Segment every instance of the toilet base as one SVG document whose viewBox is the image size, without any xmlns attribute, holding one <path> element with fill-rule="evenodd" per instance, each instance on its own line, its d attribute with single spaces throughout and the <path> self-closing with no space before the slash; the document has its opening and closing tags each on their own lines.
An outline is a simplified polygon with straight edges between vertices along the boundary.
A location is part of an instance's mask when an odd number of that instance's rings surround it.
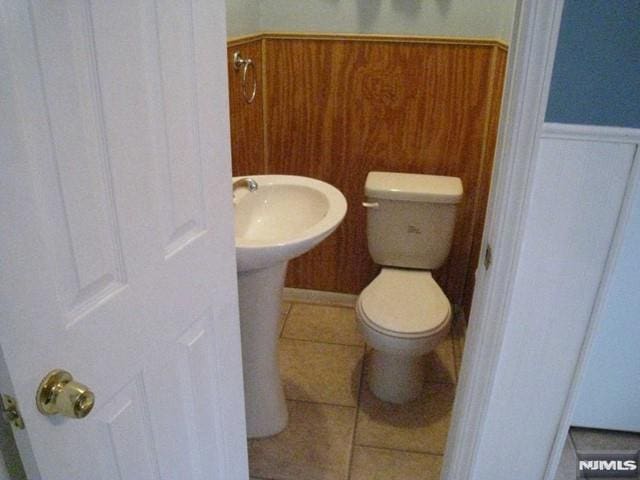
<svg viewBox="0 0 640 480">
<path fill-rule="evenodd" d="M 380 351 L 374 349 L 370 354 L 367 372 L 367 380 L 370 389 L 375 396 L 384 401 L 401 404 L 417 398 L 421 393 L 424 382 L 424 356 L 397 355 Z"/>
</svg>

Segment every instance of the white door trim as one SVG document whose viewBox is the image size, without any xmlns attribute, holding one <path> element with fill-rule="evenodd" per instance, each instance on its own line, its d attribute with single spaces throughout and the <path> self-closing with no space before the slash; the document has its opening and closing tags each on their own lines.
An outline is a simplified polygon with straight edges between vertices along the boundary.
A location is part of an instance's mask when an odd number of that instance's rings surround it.
<svg viewBox="0 0 640 480">
<path fill-rule="evenodd" d="M 442 475 L 444 480 L 471 479 L 474 466 L 478 460 L 478 443 L 483 431 L 508 319 L 508 307 L 517 270 L 517 262 L 521 245 L 540 133 L 543 125 L 563 4 L 563 0 L 520 0 L 516 7 L 514 31 L 509 55 L 504 104 L 501 115 L 494 171 L 482 252 L 490 243 L 493 253 L 493 263 L 489 274 L 482 266 L 477 269 L 477 283 L 472 307 L 460 381 L 457 390 Z"/>
</svg>

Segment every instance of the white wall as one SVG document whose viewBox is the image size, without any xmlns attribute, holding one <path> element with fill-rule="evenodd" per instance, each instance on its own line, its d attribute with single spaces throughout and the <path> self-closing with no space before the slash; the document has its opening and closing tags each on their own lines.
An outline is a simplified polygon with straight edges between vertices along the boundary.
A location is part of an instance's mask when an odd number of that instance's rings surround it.
<svg viewBox="0 0 640 480">
<path fill-rule="evenodd" d="M 308 0 L 302 1 L 280 0 L 260 0 L 260 28 L 264 31 L 293 32 L 320 32 L 386 34 L 463 37 L 497 38 L 509 42 L 515 7 L 515 0 Z M 232 3 L 239 0 L 227 0 Z"/>
<path fill-rule="evenodd" d="M 227 37 L 235 37 L 253 34 L 260 31 L 258 0 L 226 0 Z"/>
<path fill-rule="evenodd" d="M 588 360 L 584 378 L 580 386 L 572 424 L 578 426 L 635 431 L 640 432 L 640 355 L 638 348 L 640 331 L 640 185 L 634 192 L 630 214 L 605 300 L 603 313 Z"/>
<path fill-rule="evenodd" d="M 261 32 L 305 32 L 385 34 L 433 36 L 490 38 L 500 39 L 508 43 L 510 39 L 516 0 L 308 0 L 302 1 L 280 0 L 227 0 L 227 37 L 235 37 Z"/>
<path fill-rule="evenodd" d="M 477 462 L 471 478 L 485 479 L 542 478 L 547 466 L 547 452 L 533 449 L 514 449 L 514 440 L 524 445 L 551 445 L 555 439 L 584 338 L 587 331 L 627 186 L 635 152 L 635 145 L 616 142 L 595 130 L 592 138 L 576 136 L 574 126 L 546 124 L 541 138 L 528 205 L 514 286 L 507 307 L 508 320 L 490 402 L 484 418 L 484 429 L 477 445 L 477 457 L 487 461 Z"/>
</svg>

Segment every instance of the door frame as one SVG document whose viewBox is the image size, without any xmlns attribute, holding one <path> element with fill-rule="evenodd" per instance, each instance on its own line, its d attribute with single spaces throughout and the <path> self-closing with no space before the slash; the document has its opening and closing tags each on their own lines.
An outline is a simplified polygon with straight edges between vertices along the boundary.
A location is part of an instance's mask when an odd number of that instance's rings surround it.
<svg viewBox="0 0 640 480">
<path fill-rule="evenodd" d="M 519 364 L 499 365 L 502 354 L 513 347 L 505 333 L 515 322 L 511 310 L 516 275 L 528 274 L 518 264 L 524 238 L 534 176 L 538 162 L 538 149 L 541 138 L 554 138 L 640 144 L 640 129 L 563 125 L 544 123 L 564 0 L 517 0 L 514 31 L 510 48 L 507 75 L 486 224 L 482 242 L 482 253 L 491 244 L 493 261 L 489 273 L 483 264 L 479 265 L 460 379 L 457 390 L 442 474 L 444 480 L 485 480 L 475 475 L 476 465 L 495 464 L 478 446 L 483 435 L 491 435 L 487 421 L 489 406 L 494 396 L 496 379 L 499 367 L 512 376 L 536 369 L 537 373 L 554 372 L 554 358 L 534 365 L 523 355 Z M 527 422 L 523 415 L 501 410 L 506 417 L 521 420 L 513 429 L 513 452 L 508 452 L 509 464 L 498 465 L 505 476 L 495 475 L 496 479 L 509 478 L 512 472 L 529 471 L 518 451 L 527 450 L 534 453 L 536 466 L 543 466 L 541 479 L 554 480 L 572 418 L 579 386 L 584 374 L 588 356 L 602 316 L 605 299 L 628 221 L 633 196 L 640 190 L 640 148 L 637 147 L 611 244 L 605 253 L 606 259 L 597 291 L 593 296 L 591 311 L 584 334 L 572 339 L 554 339 L 567 345 L 579 342 L 579 351 L 564 352 L 563 361 L 575 364 L 571 377 L 562 381 L 550 374 L 544 388 L 554 389 L 563 395 L 560 419 L 549 418 L 545 428 L 556 434 L 544 440 L 520 434 L 519 428 Z M 538 408 L 558 407 L 557 399 L 554 403 L 541 397 L 521 399 L 514 412 L 526 411 L 527 403 Z M 535 331 L 536 316 L 532 315 L 517 325 L 527 331 Z M 525 352 L 527 345 L 515 345 Z"/>
<path fill-rule="evenodd" d="M 445 480 L 474 479 L 475 466 L 491 460 L 479 454 L 479 440 L 488 431 L 486 417 L 492 397 L 501 354 L 506 348 L 505 332 L 511 321 L 510 306 L 516 275 L 523 273 L 518 264 L 536 164 L 538 148 L 543 128 L 564 0 L 519 0 L 516 5 L 515 22 L 509 53 L 508 66 L 488 211 L 481 252 L 491 245 L 492 258 L 490 275 L 484 265 L 479 265 L 460 380 L 457 389 L 442 475 Z M 518 426 L 514 425 L 514 448 L 535 451 L 538 459 L 546 465 L 544 480 L 552 480 L 559 462 L 573 411 L 577 389 L 599 317 L 597 313 L 615 252 L 618 238 L 614 238 L 612 248 L 585 336 L 581 339 L 582 347 L 577 358 L 566 359 L 577 364 L 570 384 L 547 385 L 567 391 L 561 421 L 549 420 L 549 427 L 556 430 L 555 439 L 542 445 L 538 439 L 517 436 Z M 523 467 L 514 449 L 513 465 L 501 465 L 503 472 L 513 472 Z M 552 363 L 535 366 L 538 370 L 553 369 Z M 530 368 L 525 363 L 501 368 Z M 540 406 L 540 399 L 531 397 L 530 402 Z M 621 237 L 619 225 L 615 236 Z M 535 317 L 530 322 L 535 325 Z"/>
</svg>

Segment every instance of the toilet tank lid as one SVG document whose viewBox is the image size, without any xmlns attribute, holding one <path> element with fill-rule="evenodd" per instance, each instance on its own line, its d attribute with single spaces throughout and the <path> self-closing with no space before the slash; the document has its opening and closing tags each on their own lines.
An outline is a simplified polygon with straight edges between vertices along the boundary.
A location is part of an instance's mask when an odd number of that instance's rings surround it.
<svg viewBox="0 0 640 480">
<path fill-rule="evenodd" d="M 451 204 L 459 203 L 463 193 L 463 187 L 460 178 L 456 177 L 420 174 L 373 171 L 369 172 L 365 184 L 365 192 L 367 197 L 382 199 Z"/>
</svg>

